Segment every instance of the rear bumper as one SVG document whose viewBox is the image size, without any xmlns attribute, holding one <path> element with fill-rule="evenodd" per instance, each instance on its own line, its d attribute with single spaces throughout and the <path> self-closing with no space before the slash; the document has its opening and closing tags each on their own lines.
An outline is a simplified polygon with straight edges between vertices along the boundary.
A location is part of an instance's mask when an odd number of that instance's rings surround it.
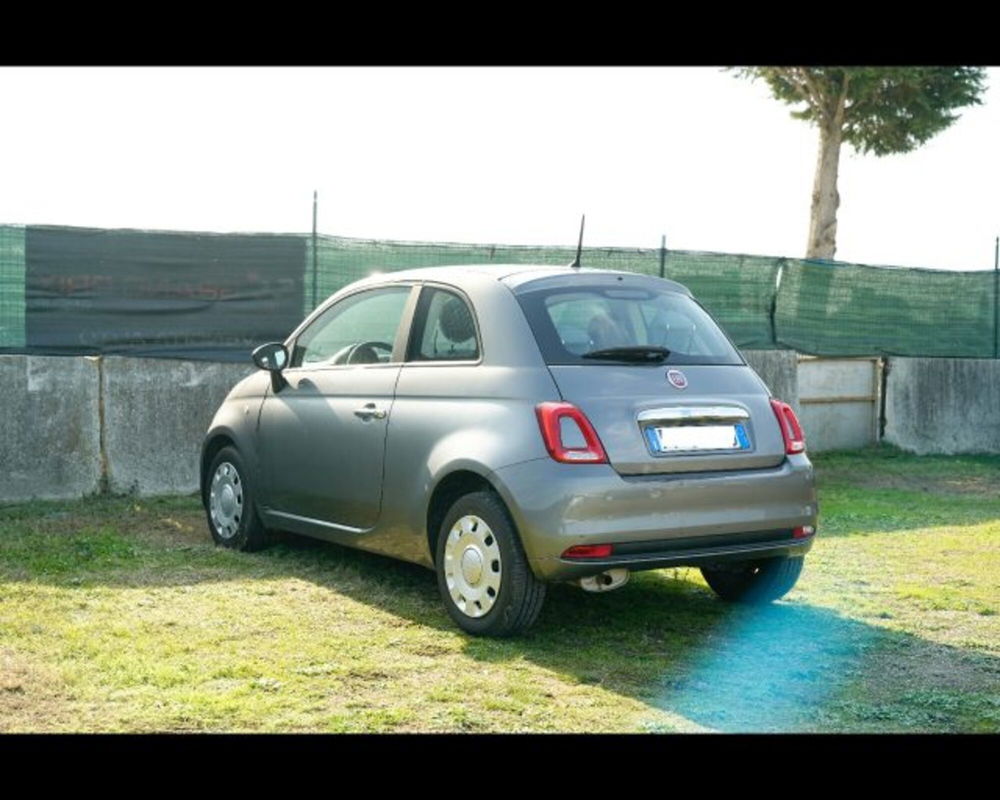
<svg viewBox="0 0 1000 800">
<path fill-rule="evenodd" d="M 791 455 L 778 467 L 734 472 L 694 473 L 633 477 L 620 475 L 609 465 L 560 464 L 550 459 L 535 459 L 495 471 L 497 485 L 517 525 L 528 559 L 536 576 L 545 580 L 569 580 L 594 574 L 616 566 L 635 570 L 803 554 L 811 548 L 814 537 L 794 539 L 791 532 L 796 527 L 816 524 L 817 508 L 813 468 L 806 455 Z M 611 557 L 599 559 L 562 559 L 561 554 L 572 545 L 611 544 L 616 546 Z"/>
<path fill-rule="evenodd" d="M 547 580 L 572 580 L 614 568 L 624 568 L 637 571 L 679 566 L 707 566 L 728 562 L 761 559 L 783 556 L 803 556 L 812 546 L 815 535 L 802 539 L 793 539 L 790 531 L 767 531 L 768 539 L 750 544 L 741 542 L 738 536 L 717 536 L 717 542 L 696 547 L 688 547 L 671 540 L 641 543 L 630 543 L 629 547 L 641 544 L 647 547 L 620 554 L 618 545 L 611 557 L 600 559 L 558 559 L 558 563 L 551 559 L 544 565 Z"/>
</svg>

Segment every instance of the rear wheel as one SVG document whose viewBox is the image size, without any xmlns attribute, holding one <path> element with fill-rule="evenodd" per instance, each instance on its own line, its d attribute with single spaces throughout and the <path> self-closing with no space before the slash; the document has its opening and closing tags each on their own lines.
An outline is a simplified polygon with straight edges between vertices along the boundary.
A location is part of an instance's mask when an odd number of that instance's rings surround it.
<svg viewBox="0 0 1000 800">
<path fill-rule="evenodd" d="M 721 598 L 726 601 L 759 604 L 769 603 L 782 597 L 793 588 L 801 572 L 804 562 L 804 557 L 780 557 L 760 561 L 748 562 L 739 562 L 715 568 L 702 567 L 701 572 L 711 589 Z"/>
<path fill-rule="evenodd" d="M 545 584 L 535 578 L 529 566 L 514 525 L 502 501 L 492 491 L 470 493 L 458 499 L 445 516 L 437 539 L 436 568 L 440 593 L 449 615 L 464 630 L 472 634 L 502 637 L 516 634 L 527 629 L 535 622 L 544 601 Z"/>
<path fill-rule="evenodd" d="M 204 498 L 209 527 L 214 541 L 220 546 L 245 551 L 259 550 L 268 543 L 267 533 L 256 512 L 253 483 L 238 451 L 232 447 L 225 447 L 215 456 L 209 469 Z"/>
</svg>

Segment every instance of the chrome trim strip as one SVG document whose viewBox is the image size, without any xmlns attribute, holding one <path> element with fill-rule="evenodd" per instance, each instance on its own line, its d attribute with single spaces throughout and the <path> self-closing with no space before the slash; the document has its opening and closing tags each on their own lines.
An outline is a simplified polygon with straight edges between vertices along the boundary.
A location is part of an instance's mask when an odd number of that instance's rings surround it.
<svg viewBox="0 0 1000 800">
<path fill-rule="evenodd" d="M 350 533 L 363 533 L 370 529 L 364 529 L 347 526 L 312 518 L 305 517 L 285 512 L 268 509 L 268 513 L 272 515 L 289 519 L 300 522 L 303 522 Z"/>
<path fill-rule="evenodd" d="M 750 415 L 748 411 L 740 407 L 734 406 L 681 406 L 677 407 L 657 408 L 643 411 L 638 414 L 638 422 L 644 422 L 658 420 L 716 419 L 749 419 Z"/>
</svg>

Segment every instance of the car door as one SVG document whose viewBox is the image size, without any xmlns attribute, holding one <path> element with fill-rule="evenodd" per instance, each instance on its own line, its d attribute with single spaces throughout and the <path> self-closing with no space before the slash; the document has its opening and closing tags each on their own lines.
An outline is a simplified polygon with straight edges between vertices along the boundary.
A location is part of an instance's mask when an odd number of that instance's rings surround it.
<svg viewBox="0 0 1000 800">
<path fill-rule="evenodd" d="M 266 483 L 267 509 L 270 515 L 352 530 L 365 530 L 375 525 L 381 508 L 383 464 L 386 434 L 405 345 L 404 318 L 410 314 L 412 285 L 394 285 L 359 291 L 337 301 L 314 319 L 297 337 L 292 348 L 289 367 L 282 373 L 286 384 L 265 398 L 260 415 L 258 439 L 262 474 Z"/>
</svg>

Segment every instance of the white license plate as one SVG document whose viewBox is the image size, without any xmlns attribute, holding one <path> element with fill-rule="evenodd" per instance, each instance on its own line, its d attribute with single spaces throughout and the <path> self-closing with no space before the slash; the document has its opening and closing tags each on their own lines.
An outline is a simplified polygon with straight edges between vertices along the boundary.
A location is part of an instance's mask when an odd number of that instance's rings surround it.
<svg viewBox="0 0 1000 800">
<path fill-rule="evenodd" d="M 649 429 L 654 435 L 650 439 L 651 445 L 655 437 L 659 452 L 725 450 L 749 450 L 749 442 L 744 426 L 740 423 L 735 424 L 687 426 L 653 427 Z"/>
</svg>

